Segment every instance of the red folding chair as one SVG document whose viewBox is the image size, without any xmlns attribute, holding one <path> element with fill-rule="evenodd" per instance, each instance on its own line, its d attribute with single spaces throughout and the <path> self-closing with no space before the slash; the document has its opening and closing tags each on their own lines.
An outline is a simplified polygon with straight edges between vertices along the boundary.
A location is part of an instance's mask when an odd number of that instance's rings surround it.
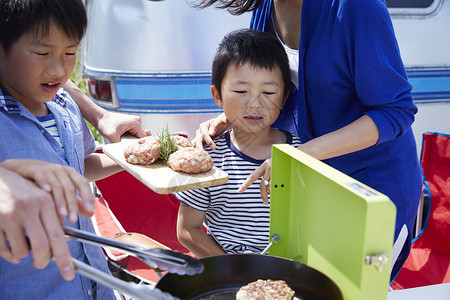
<svg viewBox="0 0 450 300">
<path fill-rule="evenodd" d="M 413 243 L 410 254 L 400 272 L 391 286 L 395 290 L 445 283 L 450 282 L 450 135 L 438 133 L 425 132 L 423 136 L 423 142 L 421 162 L 426 189 L 429 194 L 429 209 L 427 218 L 423 229 Z"/>
</svg>

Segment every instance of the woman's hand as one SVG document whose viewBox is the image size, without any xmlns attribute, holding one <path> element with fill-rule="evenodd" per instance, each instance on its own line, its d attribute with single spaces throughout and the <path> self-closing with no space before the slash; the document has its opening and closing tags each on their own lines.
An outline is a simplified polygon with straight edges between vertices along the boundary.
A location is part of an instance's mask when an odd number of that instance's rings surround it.
<svg viewBox="0 0 450 300">
<path fill-rule="evenodd" d="M 229 123 L 224 113 L 223 113 L 215 118 L 202 123 L 200 125 L 196 132 L 196 137 L 192 141 L 193 145 L 197 148 L 202 149 L 203 147 L 203 143 L 205 143 L 213 149 L 215 149 L 215 144 L 211 138 L 221 134 L 228 129 Z"/>
<path fill-rule="evenodd" d="M 35 183 L 38 187 L 47 192 L 52 196 L 57 211 L 63 225 L 63 218 L 67 217 L 70 222 L 76 222 L 78 218 L 79 213 L 87 217 L 92 217 L 94 209 L 94 197 L 91 191 L 88 180 L 74 169 L 74 168 L 46 162 L 32 159 L 10 159 L 3 161 L 0 165 L 4 168 L 10 170 Z M 79 191 L 81 198 L 76 193 L 77 189 Z"/>
<path fill-rule="evenodd" d="M 107 139 L 112 143 L 119 142 L 122 135 L 127 132 L 139 138 L 146 137 L 147 135 L 143 128 L 141 126 L 141 118 L 137 116 L 106 111 L 106 110 L 102 113 L 102 117 L 98 121 L 97 128 L 101 135 Z"/>
<path fill-rule="evenodd" d="M 263 164 L 250 174 L 248 178 L 244 181 L 238 190 L 238 193 L 242 193 L 254 182 L 261 177 L 260 189 L 261 197 L 264 204 L 269 204 L 268 194 L 270 194 L 271 167 L 271 157 L 270 159 L 265 160 Z"/>
</svg>

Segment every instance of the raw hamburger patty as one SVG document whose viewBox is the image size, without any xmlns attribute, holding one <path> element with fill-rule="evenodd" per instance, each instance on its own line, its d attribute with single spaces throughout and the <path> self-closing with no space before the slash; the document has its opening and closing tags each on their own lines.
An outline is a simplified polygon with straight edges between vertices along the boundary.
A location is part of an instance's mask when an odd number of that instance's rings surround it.
<svg viewBox="0 0 450 300">
<path fill-rule="evenodd" d="M 173 141 L 174 140 L 178 147 L 193 147 L 192 142 L 191 144 L 190 140 L 183 136 L 177 135 L 176 136 L 172 136 Z"/>
<path fill-rule="evenodd" d="M 293 299 L 295 292 L 282 280 L 265 280 L 258 279 L 258 280 L 250 283 L 240 288 L 236 295 L 236 300 L 276 300 Z"/>
<path fill-rule="evenodd" d="M 151 164 L 159 158 L 161 146 L 160 145 L 159 139 L 152 136 L 146 136 L 148 137 L 141 138 L 137 141 L 127 147 L 124 151 L 124 155 L 127 162 L 133 164 L 147 165 Z"/>
<path fill-rule="evenodd" d="M 213 168 L 213 162 L 209 154 L 204 150 L 191 147 L 186 148 L 181 148 L 175 152 L 170 155 L 167 162 L 170 168 L 171 168 L 175 171 L 181 171 L 187 173 L 200 173 L 208 171 Z"/>
</svg>

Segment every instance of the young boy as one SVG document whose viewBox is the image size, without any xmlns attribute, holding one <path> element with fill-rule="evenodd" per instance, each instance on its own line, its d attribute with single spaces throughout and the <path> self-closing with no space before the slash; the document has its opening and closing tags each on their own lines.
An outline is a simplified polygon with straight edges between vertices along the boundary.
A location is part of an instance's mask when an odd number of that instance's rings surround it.
<svg viewBox="0 0 450 300">
<path fill-rule="evenodd" d="M 85 9 L 81 0 L 0 0 L 0 127 L 0 162 L 8 162 L 18 164 L 40 160 L 65 166 L 52 178 L 52 182 L 62 185 L 71 184 L 70 175 L 74 169 L 92 180 L 110 175 L 121 169 L 104 155 L 94 154 L 95 146 L 94 140 L 73 100 L 60 88 L 69 79 L 76 61 L 77 48 L 85 30 L 87 21 Z M 48 264 L 43 270 L 33 268 L 32 255 L 29 255 L 17 264 L 12 264 L 0 258 L 0 299 L 93 299 L 115 299 L 113 292 L 77 274 L 72 281 L 65 281 L 58 272 L 57 266 L 53 263 Z M 89 264 L 105 272 L 109 272 L 103 253 L 99 247 L 68 240 L 69 249 L 73 257 Z M 90 219 L 74 213 L 69 199 L 78 197 L 65 194 L 57 196 L 52 189 L 57 211 L 62 216 L 66 216 L 72 227 L 93 232 L 93 227 Z M 71 189 L 75 192 L 76 186 Z"/>
<path fill-rule="evenodd" d="M 210 154 L 216 167 L 220 168 L 229 174 L 229 181 L 224 185 L 178 193 L 177 197 L 181 202 L 178 215 L 177 232 L 179 241 L 195 255 L 201 257 L 231 253 L 261 253 L 269 242 L 269 221 L 270 207 L 262 202 L 259 185 L 268 186 L 268 182 L 263 179 L 257 181 L 243 193 L 236 192 L 242 182 L 271 155 L 272 144 L 288 143 L 296 147 L 301 144 L 298 136 L 271 127 L 277 118 L 289 92 L 291 83 L 288 59 L 284 49 L 278 40 L 265 33 L 248 29 L 233 32 L 226 36 L 220 45 L 213 61 L 211 93 L 216 104 L 223 109 L 227 119 L 231 121 L 231 130 L 226 132 L 215 140 L 216 149 L 205 148 Z M 202 230 L 203 221 L 207 228 L 207 235 Z"/>
</svg>

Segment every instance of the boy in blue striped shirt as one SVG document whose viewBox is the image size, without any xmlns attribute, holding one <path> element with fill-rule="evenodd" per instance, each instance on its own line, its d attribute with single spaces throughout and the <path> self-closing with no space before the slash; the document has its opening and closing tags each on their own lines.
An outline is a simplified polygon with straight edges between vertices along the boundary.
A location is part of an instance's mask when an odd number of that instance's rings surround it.
<svg viewBox="0 0 450 300">
<path fill-rule="evenodd" d="M 88 231 L 94 232 L 92 221 L 88 218 L 77 214 L 78 209 L 72 210 L 71 205 L 77 207 L 76 187 L 70 177 L 73 171 L 83 174 L 91 181 L 110 175 L 122 169 L 104 155 L 94 153 L 96 146 L 93 138 L 75 102 L 60 88 L 69 78 L 75 65 L 77 48 L 85 30 L 87 21 L 85 8 L 81 0 L 0 0 L 0 127 L 0 162 L 5 165 L 18 164 L 38 164 L 37 160 L 64 166 L 52 178 L 52 185 L 56 186 L 60 185 L 73 193 L 57 196 L 52 189 L 56 208 L 61 218 L 67 217 L 68 226 Z M 32 299 L 37 298 L 58 299 L 88 299 L 96 296 L 102 299 L 115 299 L 112 290 L 96 285 L 88 279 L 77 274 L 71 281 L 65 281 L 58 272 L 58 267 L 53 263 L 49 263 L 45 268 L 38 270 L 33 267 L 32 253 L 14 265 L 0 257 L 0 299 Z M 105 272 L 109 272 L 102 250 L 96 246 L 82 244 L 75 241 L 67 241 L 72 256 Z M 51 132 L 45 127 L 50 121 L 53 125 Z"/>
<path fill-rule="evenodd" d="M 179 242 L 198 257 L 203 257 L 228 253 L 261 253 L 269 242 L 269 221 L 270 207 L 262 201 L 268 198 L 269 183 L 262 179 L 257 181 L 243 193 L 236 192 L 244 180 L 271 155 L 272 144 L 287 143 L 297 147 L 301 144 L 298 136 L 271 127 L 277 118 L 289 93 L 291 84 L 289 62 L 284 49 L 278 40 L 266 33 L 249 29 L 244 29 L 227 34 L 219 46 L 212 65 L 212 80 L 211 93 L 217 105 L 222 108 L 231 125 L 231 129 L 215 139 L 216 149 L 204 148 L 210 153 L 215 165 L 228 173 L 229 177 L 228 184 L 178 193 L 175 195 L 181 202 L 178 215 L 177 232 Z M 207 234 L 202 229 L 203 221 L 207 228 Z M 263 189 L 260 195 L 260 185 Z"/>
</svg>

